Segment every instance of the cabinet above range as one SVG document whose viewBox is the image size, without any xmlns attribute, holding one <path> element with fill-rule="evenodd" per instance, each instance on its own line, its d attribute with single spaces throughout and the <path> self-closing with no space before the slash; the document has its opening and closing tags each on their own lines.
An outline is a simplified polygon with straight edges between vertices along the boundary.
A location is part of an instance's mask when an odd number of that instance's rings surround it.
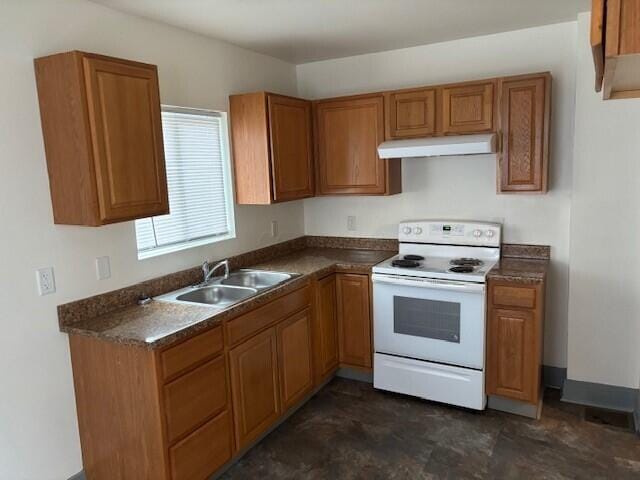
<svg viewBox="0 0 640 480">
<path fill-rule="evenodd" d="M 548 180 L 551 85 L 551 75 L 547 72 L 533 74 L 414 88 L 308 101 L 262 93 L 230 96 L 237 197 L 238 204 L 262 204 L 323 195 L 390 195 L 402 192 L 401 159 L 410 155 L 381 153 L 380 146 L 410 143 L 431 138 L 437 143 L 466 144 L 462 150 L 447 154 L 497 153 L 497 193 L 546 193 Z M 297 107 L 281 108 L 279 115 L 273 113 L 275 98 L 286 98 Z"/>
</svg>

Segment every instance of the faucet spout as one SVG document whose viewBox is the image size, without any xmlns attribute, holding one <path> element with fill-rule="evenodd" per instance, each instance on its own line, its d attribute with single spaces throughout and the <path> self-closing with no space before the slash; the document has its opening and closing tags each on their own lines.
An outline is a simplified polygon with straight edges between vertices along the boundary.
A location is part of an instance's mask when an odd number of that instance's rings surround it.
<svg viewBox="0 0 640 480">
<path fill-rule="evenodd" d="M 224 259 L 226 260 L 221 261 L 215 265 L 210 269 L 208 262 L 204 262 L 202 267 L 203 273 L 203 283 L 207 283 L 215 273 L 220 267 L 224 267 L 224 279 L 228 278 L 229 274 L 229 263 L 228 259 Z"/>
</svg>

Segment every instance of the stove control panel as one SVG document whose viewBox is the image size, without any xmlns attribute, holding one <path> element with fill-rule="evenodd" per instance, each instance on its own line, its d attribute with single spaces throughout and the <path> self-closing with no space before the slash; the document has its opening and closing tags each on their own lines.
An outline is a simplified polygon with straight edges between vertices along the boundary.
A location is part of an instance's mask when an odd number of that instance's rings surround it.
<svg viewBox="0 0 640 480">
<path fill-rule="evenodd" d="M 403 221 L 399 226 L 399 241 L 403 242 L 476 246 L 499 247 L 501 243 L 501 233 L 502 227 L 499 223 L 435 220 Z"/>
</svg>

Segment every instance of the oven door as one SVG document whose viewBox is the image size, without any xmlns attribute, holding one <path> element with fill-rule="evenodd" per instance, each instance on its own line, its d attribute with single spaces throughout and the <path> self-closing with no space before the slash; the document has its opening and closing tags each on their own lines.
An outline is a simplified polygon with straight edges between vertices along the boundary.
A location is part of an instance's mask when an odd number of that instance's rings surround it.
<svg viewBox="0 0 640 480">
<path fill-rule="evenodd" d="M 376 352 L 482 370 L 484 366 L 485 348 L 485 285 L 474 283 L 380 274 L 375 274 L 371 277 L 373 281 L 374 317 L 374 348 Z"/>
</svg>

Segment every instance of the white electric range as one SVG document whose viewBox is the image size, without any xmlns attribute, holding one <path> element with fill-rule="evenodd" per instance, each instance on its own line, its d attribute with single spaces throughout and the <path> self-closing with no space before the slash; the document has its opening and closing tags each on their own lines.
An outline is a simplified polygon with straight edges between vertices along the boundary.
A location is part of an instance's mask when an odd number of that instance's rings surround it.
<svg viewBox="0 0 640 480">
<path fill-rule="evenodd" d="M 437 220 L 402 222 L 399 226 L 399 254 L 373 267 L 374 359 L 374 387 L 474 409 L 482 410 L 486 407 L 485 380 L 486 274 L 500 259 L 501 225 L 496 223 Z"/>
</svg>

